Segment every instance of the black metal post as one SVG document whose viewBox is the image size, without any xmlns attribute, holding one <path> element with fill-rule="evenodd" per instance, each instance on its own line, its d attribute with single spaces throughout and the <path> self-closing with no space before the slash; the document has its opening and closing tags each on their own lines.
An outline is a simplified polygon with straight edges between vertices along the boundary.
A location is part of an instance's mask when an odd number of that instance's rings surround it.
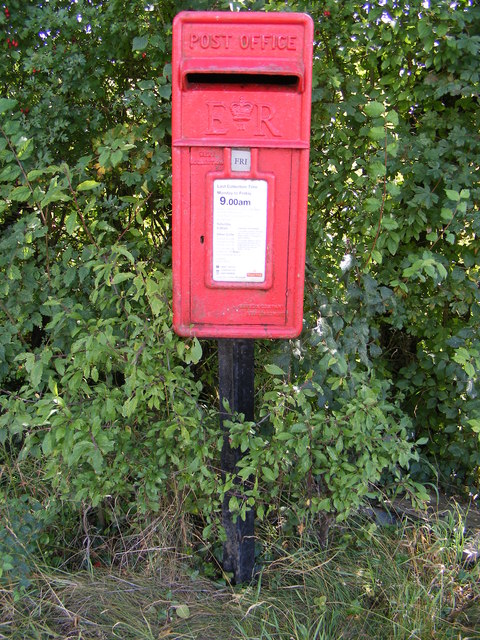
<svg viewBox="0 0 480 640">
<path fill-rule="evenodd" d="M 238 448 L 231 448 L 228 430 L 224 423 L 231 418 L 231 414 L 224 409 L 224 400 L 227 400 L 231 413 L 244 413 L 246 421 L 252 421 L 254 417 L 254 339 L 220 339 L 218 343 L 220 414 L 220 422 L 224 437 L 221 459 L 222 477 L 227 473 L 236 473 L 241 453 Z M 235 523 L 228 507 L 233 491 L 241 495 L 244 483 L 237 477 L 236 487 L 225 495 L 222 507 L 222 521 L 226 534 L 226 540 L 223 551 L 223 567 L 226 572 L 233 572 L 235 584 L 252 581 L 254 568 L 254 523 L 255 513 L 253 509 L 247 510 L 245 522 L 238 516 Z"/>
</svg>

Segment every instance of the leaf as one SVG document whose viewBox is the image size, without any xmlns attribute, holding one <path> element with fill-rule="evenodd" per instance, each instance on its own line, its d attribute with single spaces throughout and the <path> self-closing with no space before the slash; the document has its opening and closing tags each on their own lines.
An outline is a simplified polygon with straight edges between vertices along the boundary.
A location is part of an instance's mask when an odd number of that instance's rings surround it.
<svg viewBox="0 0 480 640">
<path fill-rule="evenodd" d="M 148 36 L 138 36 L 133 39 L 132 46 L 132 51 L 142 51 L 147 47 L 148 41 Z"/>
<path fill-rule="evenodd" d="M 17 150 L 17 155 L 19 159 L 25 160 L 29 158 L 33 150 L 33 138 L 27 139 L 24 138 L 22 146 Z"/>
<path fill-rule="evenodd" d="M 106 164 L 110 157 L 111 152 L 107 149 L 105 149 L 100 155 L 98 161 L 99 166 L 104 168 Z"/>
<path fill-rule="evenodd" d="M 447 222 L 449 222 L 454 216 L 454 212 L 451 210 L 447 208 L 442 208 L 440 213 L 442 221 Z"/>
<path fill-rule="evenodd" d="M 180 604 L 182 605 L 177 605 L 175 609 L 177 616 L 182 619 L 188 619 L 190 616 L 190 610 L 188 606 L 184 604 Z"/>
<path fill-rule="evenodd" d="M 373 101 L 373 102 L 368 103 L 364 108 L 365 112 L 368 116 L 373 118 L 381 116 L 384 112 L 385 110 L 384 105 L 378 102 Z"/>
<path fill-rule="evenodd" d="M 382 126 L 375 126 L 370 129 L 368 133 L 368 137 L 374 141 L 378 141 L 384 138 L 385 136 L 385 128 Z"/>
<path fill-rule="evenodd" d="M 285 375 L 285 373 L 281 368 L 274 364 L 268 364 L 264 367 L 267 372 L 268 373 L 272 375 L 277 375 L 281 376 Z"/>
<path fill-rule="evenodd" d="M 52 202 L 61 201 L 68 201 L 72 199 L 68 194 L 64 192 L 59 188 L 51 188 L 47 193 L 40 203 L 42 208 L 46 206 Z"/>
<path fill-rule="evenodd" d="M 93 449 L 88 457 L 88 461 L 92 466 L 96 474 L 100 474 L 102 470 L 103 462 L 103 457 L 101 451 L 97 449 Z"/>
<path fill-rule="evenodd" d="M 66 230 L 69 235 L 73 235 L 74 231 L 77 226 L 77 216 L 76 212 L 73 212 L 66 218 L 65 223 Z"/>
<path fill-rule="evenodd" d="M 395 142 L 396 143 L 391 143 L 387 145 L 387 151 L 389 155 L 393 157 L 397 157 L 399 147 L 397 143 Z"/>
<path fill-rule="evenodd" d="M 23 202 L 27 201 L 31 194 L 30 188 L 24 185 L 15 188 L 10 194 L 10 199 L 14 201 Z"/>
<path fill-rule="evenodd" d="M 393 110 L 392 110 L 387 113 L 386 118 L 386 122 L 390 123 L 396 126 L 399 124 L 399 117 L 397 112 Z"/>
<path fill-rule="evenodd" d="M 3 113 L 7 111 L 10 111 L 18 104 L 16 99 L 9 99 L 3 98 L 1 99 L 0 100 L 0 113 Z"/>
<path fill-rule="evenodd" d="M 323 511 L 330 512 L 332 507 L 331 504 L 331 500 L 328 498 L 323 498 L 316 506 L 317 511 Z"/>
<path fill-rule="evenodd" d="M 396 219 L 391 216 L 385 216 L 382 221 L 382 227 L 383 227 L 388 230 L 392 230 L 397 229 L 399 225 Z"/>
<path fill-rule="evenodd" d="M 447 198 L 453 201 L 458 202 L 460 199 L 460 194 L 458 191 L 446 189 L 445 192 L 447 196 Z"/>
<path fill-rule="evenodd" d="M 94 180 L 86 180 L 78 185 L 77 190 L 80 191 L 85 191 L 93 189 L 102 184 Z"/>
<path fill-rule="evenodd" d="M 381 208 L 382 203 L 380 199 L 374 197 L 370 197 L 365 200 L 365 207 L 366 211 L 373 212 L 379 211 Z"/>
<path fill-rule="evenodd" d="M 110 157 L 110 161 L 113 167 L 117 166 L 121 161 L 123 157 L 123 154 L 121 150 L 117 150 L 112 153 Z"/>
<path fill-rule="evenodd" d="M 436 27 L 436 32 L 439 37 L 441 37 L 445 36 L 448 32 L 449 28 L 447 24 L 441 24 Z"/>
<path fill-rule="evenodd" d="M 388 236 L 386 242 L 387 248 L 391 255 L 395 255 L 397 251 L 399 244 L 399 243 L 396 239 L 391 236 Z"/>
<path fill-rule="evenodd" d="M 164 303 L 161 297 L 156 295 L 157 294 L 151 294 L 153 295 L 148 295 L 148 299 L 152 312 L 154 316 L 158 316 L 161 312 L 164 307 Z"/>
<path fill-rule="evenodd" d="M 52 436 L 51 432 L 47 432 L 43 440 L 42 445 L 42 451 L 45 456 L 47 456 L 51 453 L 53 449 L 52 440 Z"/>
<path fill-rule="evenodd" d="M 162 85 L 157 89 L 158 93 L 162 98 L 169 99 L 171 95 L 171 85 L 169 84 L 164 84 L 166 85 Z"/>
<path fill-rule="evenodd" d="M 468 377 L 473 379 L 475 376 L 475 372 L 476 374 L 475 368 L 472 364 L 471 362 L 466 362 L 464 366 L 464 370 Z"/>
<path fill-rule="evenodd" d="M 269 482 L 273 482 L 276 480 L 277 476 L 273 470 L 267 466 L 263 466 L 262 469 L 262 474 L 266 481 Z"/>
<path fill-rule="evenodd" d="M 41 169 L 35 169 L 28 172 L 27 177 L 29 181 L 32 181 L 46 174 L 50 173 L 47 168 L 43 168 Z"/>
<path fill-rule="evenodd" d="M 438 262 L 437 261 L 436 266 L 437 270 L 440 277 L 440 278 L 444 279 L 447 277 L 448 273 L 446 269 L 442 263 Z"/>
<path fill-rule="evenodd" d="M 238 472 L 238 476 L 243 480 L 245 481 L 249 479 L 250 477 L 255 475 L 255 468 L 251 466 L 242 469 Z"/>
<path fill-rule="evenodd" d="M 385 164 L 379 161 L 375 161 L 368 165 L 368 172 L 372 177 L 377 178 L 382 177 L 386 175 L 386 168 Z"/>
<path fill-rule="evenodd" d="M 5 182 L 9 182 L 13 183 L 16 179 L 21 173 L 20 167 L 12 165 L 8 165 L 0 172 L 0 181 Z"/>
<path fill-rule="evenodd" d="M 138 397 L 137 395 L 133 395 L 125 402 L 122 408 L 122 415 L 127 418 L 131 416 L 135 411 L 137 407 L 138 401 Z"/>
<path fill-rule="evenodd" d="M 470 360 L 470 354 L 468 350 L 464 347 L 459 347 L 456 352 L 453 356 L 453 360 L 459 364 L 463 364 Z"/>
<path fill-rule="evenodd" d="M 125 256 L 133 265 L 135 261 L 134 257 L 131 252 L 130 252 L 124 247 L 120 245 L 116 245 L 115 247 L 115 251 L 120 254 L 124 256 Z M 150 281 L 152 279 L 149 279 L 149 283 Z"/>
<path fill-rule="evenodd" d="M 397 184 L 393 183 L 388 183 L 386 188 L 388 192 L 392 197 L 396 197 L 400 195 L 401 194 L 401 190 L 399 186 Z"/>
<path fill-rule="evenodd" d="M 428 37 L 431 33 L 432 32 L 431 27 L 424 18 L 417 23 L 417 28 L 420 38 L 424 38 Z"/>
<path fill-rule="evenodd" d="M 281 432 L 276 435 L 276 440 L 283 441 L 289 441 L 294 439 L 294 435 L 292 433 L 288 432 Z"/>
<path fill-rule="evenodd" d="M 192 346 L 189 353 L 190 355 L 190 359 L 193 364 L 197 364 L 200 360 L 202 356 L 202 347 L 200 343 L 197 338 L 194 338 Z"/>
<path fill-rule="evenodd" d="M 111 284 L 118 284 L 128 279 L 131 279 L 135 277 L 135 274 L 126 272 L 121 272 L 116 274 L 113 278 L 111 282 Z"/>
<path fill-rule="evenodd" d="M 480 433 L 480 419 L 471 419 L 467 421 L 470 426 L 475 433 Z"/>
<path fill-rule="evenodd" d="M 43 364 L 41 360 L 37 360 L 34 364 L 30 372 L 32 386 L 35 388 L 40 384 L 42 378 L 43 370 Z"/>
</svg>

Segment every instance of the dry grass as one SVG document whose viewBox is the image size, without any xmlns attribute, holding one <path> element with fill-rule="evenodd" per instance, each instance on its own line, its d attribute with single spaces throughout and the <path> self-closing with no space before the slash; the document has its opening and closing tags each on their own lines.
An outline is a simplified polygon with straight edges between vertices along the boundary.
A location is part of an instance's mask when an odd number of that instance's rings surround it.
<svg viewBox="0 0 480 640">
<path fill-rule="evenodd" d="M 465 564 L 462 553 L 465 542 L 464 522 L 460 513 L 446 520 L 436 520 L 383 529 L 365 520 L 334 530 L 329 549 L 321 549 L 313 536 L 290 542 L 290 551 L 271 539 L 257 583 L 243 588 L 233 588 L 225 581 L 208 579 L 199 575 L 198 555 L 178 553 L 176 549 L 188 549 L 192 543 L 192 528 L 183 521 L 183 530 L 170 512 L 127 537 L 90 545 L 88 570 L 51 570 L 37 563 L 31 587 L 21 595 L 13 583 L 0 592 L 0 639 L 153 640 L 161 639 L 234 640 L 344 640 L 365 638 L 379 640 L 480 640 L 480 565 Z M 83 533 L 93 543 L 93 531 L 85 524 Z M 104 562 L 108 550 L 110 563 Z"/>
<path fill-rule="evenodd" d="M 174 563 L 171 557 L 164 566 L 160 555 L 156 561 L 158 568 L 144 567 L 142 571 L 132 572 L 128 570 L 115 568 L 108 570 L 100 568 L 72 573 L 42 571 L 34 576 L 33 585 L 24 596 L 15 601 L 12 590 L 4 590 L 0 597 L 0 638 L 73 638 L 85 640 L 118 638 L 129 640 L 168 638 L 211 638 L 209 630 L 213 623 L 217 628 L 221 619 L 220 612 L 235 611 L 236 599 L 232 590 L 209 580 L 190 576 L 181 559 Z"/>
</svg>

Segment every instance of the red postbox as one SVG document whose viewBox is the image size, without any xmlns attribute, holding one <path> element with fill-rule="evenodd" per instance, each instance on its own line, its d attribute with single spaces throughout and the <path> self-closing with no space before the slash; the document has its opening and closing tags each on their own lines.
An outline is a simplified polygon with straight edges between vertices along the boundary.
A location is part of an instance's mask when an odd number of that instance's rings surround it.
<svg viewBox="0 0 480 640">
<path fill-rule="evenodd" d="M 313 24 L 309 15 L 296 13 L 216 12 L 182 12 L 175 17 L 173 28 L 172 92 L 173 201 L 173 304 L 175 332 L 184 336 L 244 338 L 291 338 L 297 336 L 302 329 L 310 124 Z"/>
</svg>

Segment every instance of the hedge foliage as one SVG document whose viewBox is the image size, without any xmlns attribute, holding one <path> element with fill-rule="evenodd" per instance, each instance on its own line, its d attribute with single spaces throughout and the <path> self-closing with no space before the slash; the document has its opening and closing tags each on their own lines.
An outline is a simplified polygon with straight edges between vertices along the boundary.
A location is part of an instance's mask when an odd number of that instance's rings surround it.
<svg viewBox="0 0 480 640">
<path fill-rule="evenodd" d="M 85 507 L 107 505 L 118 513 L 153 513 L 165 499 L 179 499 L 185 512 L 201 515 L 209 531 L 218 524 L 218 507 L 231 479 L 222 486 L 217 475 L 219 448 L 215 343 L 177 338 L 171 330 L 170 58 L 172 18 L 181 9 L 308 11 L 316 22 L 304 332 L 297 341 L 257 342 L 257 421 L 232 423 L 232 441 L 245 451 L 240 475 L 255 478 L 245 502 L 230 505 L 239 511 L 255 503 L 259 517 L 279 516 L 292 527 L 314 514 L 331 513 L 343 518 L 364 499 L 395 490 L 420 495 L 423 483 L 436 478 L 467 492 L 478 487 L 480 415 L 478 394 L 479 348 L 479 214 L 480 117 L 479 96 L 480 8 L 474 1 L 359 2 L 352 0 L 316 2 L 234 1 L 113 0 L 10 1 L 0 14 L 2 95 L 0 107 L 0 454 L 11 473 L 2 477 L 3 502 L 22 496 L 22 505 L 62 501 Z M 30 471 L 37 479 L 18 484 Z"/>
</svg>

